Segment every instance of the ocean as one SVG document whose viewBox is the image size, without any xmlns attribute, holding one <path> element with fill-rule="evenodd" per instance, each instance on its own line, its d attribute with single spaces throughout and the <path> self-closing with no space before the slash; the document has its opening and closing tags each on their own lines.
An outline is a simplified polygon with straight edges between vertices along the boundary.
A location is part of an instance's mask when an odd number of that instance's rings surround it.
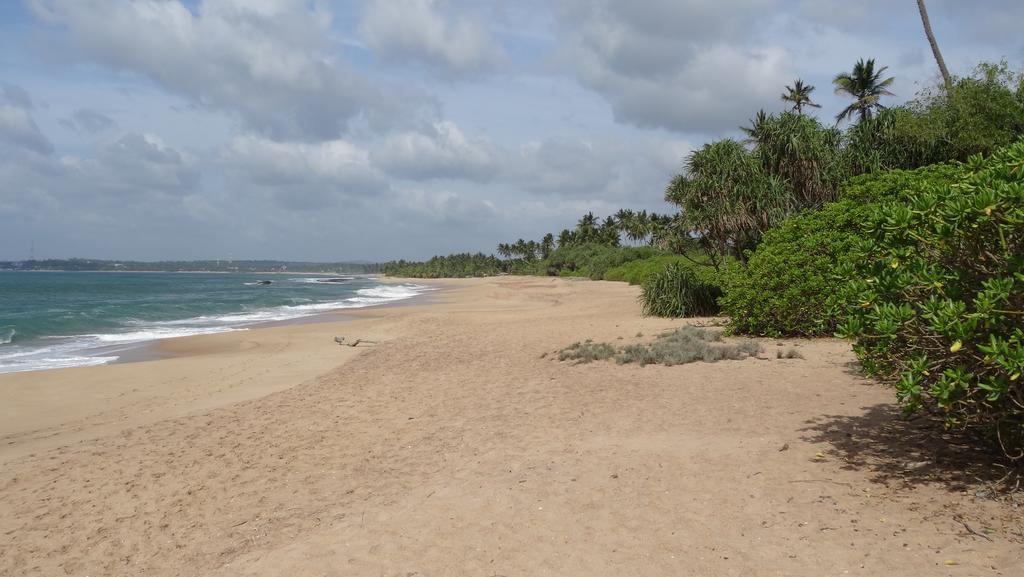
<svg viewBox="0 0 1024 577">
<path fill-rule="evenodd" d="M 105 364 L 118 360 L 128 350 L 157 339 L 249 329 L 255 324 L 308 317 L 331 310 L 369 307 L 412 298 L 428 289 L 416 284 L 381 284 L 371 277 L 351 276 L 260 274 L 87 272 L 20 272 L 0 271 L 0 373 Z"/>
</svg>

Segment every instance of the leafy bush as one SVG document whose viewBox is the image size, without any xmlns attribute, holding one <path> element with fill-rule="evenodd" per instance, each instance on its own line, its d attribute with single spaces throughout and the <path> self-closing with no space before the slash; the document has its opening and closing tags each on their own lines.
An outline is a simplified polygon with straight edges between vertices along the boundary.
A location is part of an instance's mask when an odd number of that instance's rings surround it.
<svg viewBox="0 0 1024 577">
<path fill-rule="evenodd" d="M 952 185 L 927 184 L 918 191 L 909 190 L 903 199 L 876 206 L 863 239 L 840 269 L 849 279 L 834 300 L 846 317 L 838 329 L 839 335 L 856 339 L 854 349 L 868 373 L 896 381 L 897 396 L 907 412 L 936 411 L 943 415 L 948 427 L 982 434 L 999 442 L 1005 452 L 1015 458 L 1024 458 L 1024 293 L 1024 140 L 988 158 L 972 157 L 967 164 L 970 173 Z"/>
<path fill-rule="evenodd" d="M 864 224 L 878 202 L 896 198 L 902 190 L 917 189 L 927 183 L 951 183 L 960 169 L 952 165 L 938 165 L 912 171 L 879 172 L 850 179 L 842 190 L 839 201 L 828 204 L 820 210 L 794 216 L 766 234 L 760 246 L 750 255 L 746 266 L 735 264 L 727 268 L 723 279 L 726 294 L 719 300 L 724 314 L 729 315 L 729 332 L 769 336 L 828 336 L 835 331 L 836 321 L 825 302 L 838 288 L 837 266 L 847 259 L 863 233 Z"/>
<path fill-rule="evenodd" d="M 685 257 L 678 255 L 663 255 L 634 261 L 606 270 L 603 280 L 627 282 L 632 285 L 641 285 L 654 275 L 663 271 L 671 265 L 677 263 L 685 265 L 690 264 Z"/>
<path fill-rule="evenodd" d="M 709 267 L 704 267 L 699 265 L 687 266 L 680 263 L 672 263 L 664 270 L 649 278 L 643 285 L 640 300 L 643 307 L 643 314 L 651 316 L 676 317 L 712 316 L 719 312 L 718 298 L 722 295 L 722 290 L 715 271 Z"/>
</svg>

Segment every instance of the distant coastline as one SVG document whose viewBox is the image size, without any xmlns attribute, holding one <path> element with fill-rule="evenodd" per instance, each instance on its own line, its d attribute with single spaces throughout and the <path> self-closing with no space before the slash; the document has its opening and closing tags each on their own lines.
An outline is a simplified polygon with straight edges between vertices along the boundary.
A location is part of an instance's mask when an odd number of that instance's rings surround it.
<svg viewBox="0 0 1024 577">
<path fill-rule="evenodd" d="M 335 274 L 371 274 L 380 273 L 380 264 L 366 261 L 313 262 L 266 260 L 203 260 L 181 261 L 132 261 L 89 259 L 75 259 L 47 259 L 16 261 L 0 261 L 0 271 L 39 272 L 149 272 L 232 273 Z"/>
</svg>

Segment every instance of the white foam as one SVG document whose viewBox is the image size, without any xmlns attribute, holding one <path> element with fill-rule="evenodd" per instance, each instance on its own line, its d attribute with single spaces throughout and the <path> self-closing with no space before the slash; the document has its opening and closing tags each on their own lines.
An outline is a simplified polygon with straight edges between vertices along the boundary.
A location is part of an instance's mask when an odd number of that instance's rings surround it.
<svg viewBox="0 0 1024 577">
<path fill-rule="evenodd" d="M 0 329 L 0 345 L 12 343 L 17 332 L 12 326 L 11 328 L 6 328 Z"/>
<path fill-rule="evenodd" d="M 133 343 L 206 334 L 211 334 L 238 330 L 232 327 L 195 327 L 176 329 L 161 327 L 155 327 L 151 329 L 124 333 L 94 334 L 79 335 L 82 337 L 94 339 L 103 344 L 116 344 Z"/>
<path fill-rule="evenodd" d="M 137 329 L 129 332 L 85 334 L 68 337 L 46 337 L 58 341 L 53 345 L 40 348 L 28 348 L 15 345 L 0 350 L 0 373 L 15 372 L 107 364 L 120 358 L 110 354 L 117 345 L 130 345 L 157 340 L 242 330 L 254 324 L 289 320 L 306 317 L 332 310 L 369 307 L 409 299 L 433 288 L 420 285 L 407 284 L 403 285 L 388 285 L 359 289 L 354 296 L 338 301 L 291 305 L 223 315 L 202 316 L 176 320 L 156 322 L 133 319 L 125 323 Z M 310 282 L 321 282 L 313 277 Z M 289 279 L 299 282 L 303 279 Z M 90 352 L 97 353 L 89 357 Z"/>
</svg>

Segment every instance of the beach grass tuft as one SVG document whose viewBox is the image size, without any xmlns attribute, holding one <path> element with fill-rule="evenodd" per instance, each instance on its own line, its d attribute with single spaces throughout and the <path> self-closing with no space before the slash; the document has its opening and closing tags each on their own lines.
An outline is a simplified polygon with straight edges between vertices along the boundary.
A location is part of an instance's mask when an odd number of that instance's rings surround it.
<svg viewBox="0 0 1024 577">
<path fill-rule="evenodd" d="M 616 348 L 607 343 L 596 343 L 589 339 L 583 342 L 576 342 L 569 346 L 559 352 L 559 361 L 575 361 L 576 364 L 587 363 L 599 360 L 604 360 L 610 358 L 616 354 Z"/>
<path fill-rule="evenodd" d="M 738 360 L 757 355 L 761 350 L 759 343 L 753 340 L 743 340 L 727 343 L 722 341 L 722 332 L 691 326 L 685 326 L 676 330 L 663 333 L 649 344 L 631 344 L 618 349 L 607 343 L 596 343 L 590 340 L 574 343 L 559 353 L 559 360 L 573 360 L 578 364 L 614 358 L 617 364 L 637 364 L 644 366 L 651 364 L 659 364 L 669 366 L 684 364 L 698 361 L 715 362 L 722 360 Z"/>
</svg>

